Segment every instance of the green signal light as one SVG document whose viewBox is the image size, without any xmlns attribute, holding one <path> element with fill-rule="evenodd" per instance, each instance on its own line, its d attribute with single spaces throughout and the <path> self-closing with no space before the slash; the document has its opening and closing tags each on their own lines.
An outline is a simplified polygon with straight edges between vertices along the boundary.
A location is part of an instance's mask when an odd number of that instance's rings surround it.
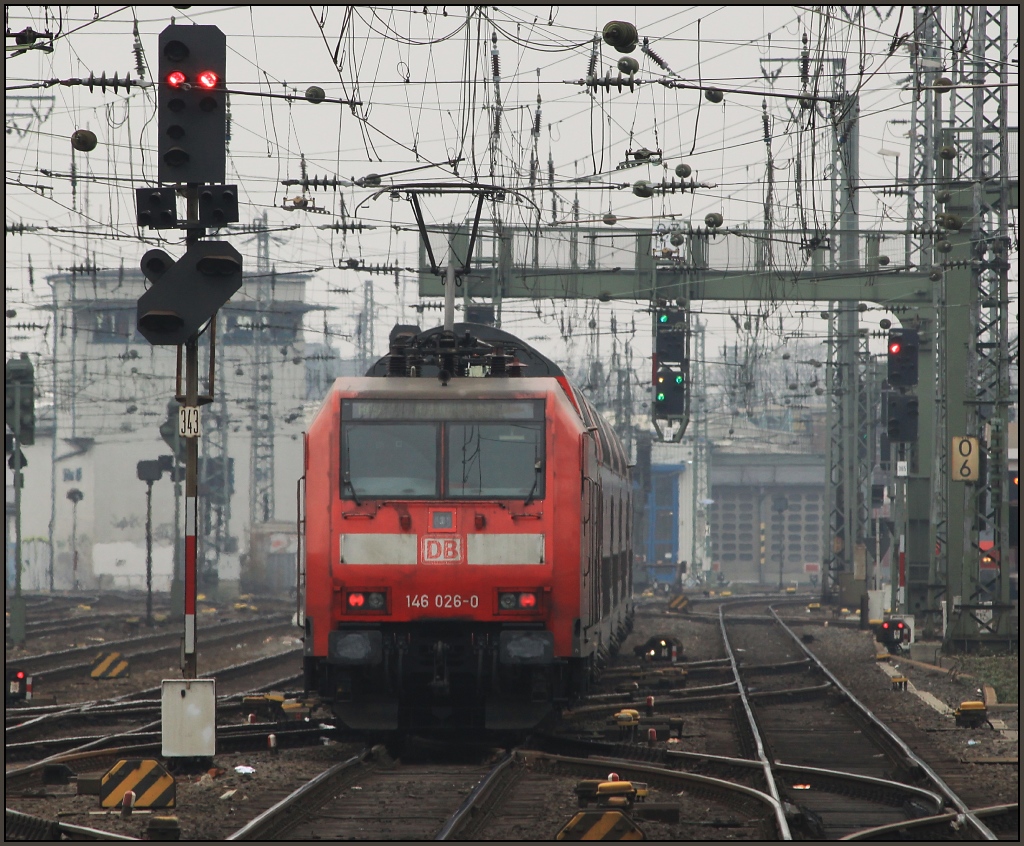
<svg viewBox="0 0 1024 846">
<path fill-rule="evenodd" d="M 682 384 L 684 378 L 680 375 L 676 375 L 675 380 L 676 384 Z"/>
<path fill-rule="evenodd" d="M 656 396 L 657 401 L 662 402 L 665 400 L 666 396 L 664 392 L 659 391 Z"/>
<path fill-rule="evenodd" d="M 667 323 L 668 321 L 668 315 L 664 313 L 658 316 L 659 323 Z"/>
</svg>

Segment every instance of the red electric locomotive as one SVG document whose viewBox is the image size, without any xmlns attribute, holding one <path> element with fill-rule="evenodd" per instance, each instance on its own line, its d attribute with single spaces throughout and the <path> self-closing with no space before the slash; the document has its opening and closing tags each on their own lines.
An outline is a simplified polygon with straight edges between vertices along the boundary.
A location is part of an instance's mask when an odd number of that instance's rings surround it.
<svg viewBox="0 0 1024 846">
<path fill-rule="evenodd" d="M 556 365 L 512 335 L 491 327 L 457 323 L 453 332 L 394 327 L 389 353 L 362 378 L 338 378 L 306 434 L 298 593 L 304 631 L 305 687 L 330 702 L 339 720 L 354 729 L 524 729 L 538 724 L 553 708 L 580 695 L 631 626 L 630 480 L 624 451 L 612 431 Z"/>
</svg>

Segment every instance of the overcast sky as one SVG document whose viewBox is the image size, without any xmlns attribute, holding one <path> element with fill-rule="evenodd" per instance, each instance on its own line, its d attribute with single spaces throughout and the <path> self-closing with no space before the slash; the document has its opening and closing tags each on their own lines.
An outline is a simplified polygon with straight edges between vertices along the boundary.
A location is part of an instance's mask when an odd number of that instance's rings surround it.
<svg viewBox="0 0 1024 846">
<path fill-rule="evenodd" d="M 299 178 L 303 156 L 308 176 L 354 178 L 435 164 L 395 179 L 438 180 L 473 179 L 526 192 L 534 149 L 540 161 L 539 182 L 547 184 L 549 156 L 553 162 L 560 224 L 570 220 L 576 179 L 598 175 L 589 185 L 673 177 L 676 164 L 687 162 L 708 189 L 642 200 L 626 189 L 581 190 L 579 198 L 582 221 L 596 225 L 610 209 L 628 227 L 656 227 L 720 212 L 727 226 L 764 225 L 767 160 L 765 117 L 775 169 L 771 211 L 776 227 L 828 224 L 830 132 L 824 109 L 813 121 L 790 100 L 764 95 L 801 92 L 798 60 L 805 38 L 820 93 L 830 93 L 834 60 L 845 59 L 846 89 L 860 93 L 861 184 L 880 187 L 906 175 L 909 55 L 904 36 L 912 31 L 911 7 L 870 6 L 846 18 L 838 7 L 730 6 L 486 7 L 486 14 L 456 6 L 372 7 L 86 6 L 5 6 L 7 30 L 58 33 L 50 52 L 34 48 L 13 56 L 14 38 L 7 37 L 6 224 L 38 228 L 37 232 L 6 236 L 7 265 L 8 355 L 25 350 L 48 355 L 53 330 L 12 329 L 12 324 L 48 321 L 30 307 L 50 298 L 44 275 L 93 258 L 99 267 L 136 266 L 144 250 L 161 243 L 173 255 L 181 254 L 183 239 L 135 227 L 134 188 L 156 182 L 155 90 L 106 91 L 42 82 L 116 74 L 152 79 L 157 70 L 157 34 L 170 23 L 216 24 L 228 36 L 227 86 L 252 93 L 301 94 L 311 85 L 323 87 L 328 97 L 361 101 L 355 106 L 232 95 L 227 182 L 239 184 L 243 223 L 267 214 L 272 227 L 291 227 L 270 252 L 278 271 L 317 271 L 307 299 L 335 310 L 309 315 L 307 341 L 329 339 L 344 357 L 354 354 L 350 337 L 365 275 L 337 268 L 348 258 L 413 265 L 418 242 L 409 205 L 358 187 L 305 194 L 324 213 L 285 210 L 302 191 L 280 181 Z M 540 303 L 506 302 L 504 328 L 530 338 L 555 359 L 580 359 L 616 317 L 619 329 L 638 323 L 632 343 L 635 362 L 650 354 L 650 329 L 643 303 L 544 302 Z M 594 33 L 614 18 L 634 23 L 664 66 L 635 48 L 640 80 L 672 74 L 681 81 L 741 89 L 714 105 L 695 91 L 653 84 L 592 95 L 574 82 L 587 75 Z M 397 321 L 440 322 L 409 309 L 419 299 L 411 275 L 398 298 L 391 278 L 376 276 L 377 340 Z M 906 225 L 906 200 L 878 189 L 861 190 L 861 229 L 900 230 Z M 805 304 L 751 303 L 746 310 L 784 318 L 785 334 L 820 341 L 826 324 Z M 707 303 L 709 359 L 729 334 L 725 305 Z M 488 149 L 495 96 L 491 50 L 495 33 L 500 66 L 501 131 L 495 154 Z M 665 166 L 646 165 L 615 174 L 630 149 L 661 150 Z M 94 152 L 73 154 L 68 138 L 79 127 L 93 130 L 100 141 Z M 1017 122 L 1016 7 L 1012 8 L 1011 126 Z M 598 75 L 615 74 L 621 54 L 601 43 L 596 63 Z M 323 228 L 343 215 L 378 229 L 347 235 Z M 437 224 L 465 215 L 464 208 L 428 203 L 428 214 Z M 510 202 L 498 211 L 507 223 L 527 224 L 529 205 Z M 231 238 L 254 270 L 255 242 Z M 537 195 L 547 224 L 551 219 L 551 194 Z M 797 197 L 794 165 L 799 152 L 804 177 Z M 540 97 L 540 137 L 530 135 Z M 948 62 L 952 40 L 943 38 L 943 57 Z"/>
</svg>

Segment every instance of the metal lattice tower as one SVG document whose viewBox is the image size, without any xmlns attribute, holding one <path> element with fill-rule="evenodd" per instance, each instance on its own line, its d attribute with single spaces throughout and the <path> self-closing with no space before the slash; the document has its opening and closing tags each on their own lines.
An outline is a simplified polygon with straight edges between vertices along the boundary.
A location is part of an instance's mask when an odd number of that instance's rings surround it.
<svg viewBox="0 0 1024 846">
<path fill-rule="evenodd" d="M 229 419 L 225 388 L 222 380 L 216 399 L 218 408 L 215 413 L 210 406 L 205 416 L 206 432 L 201 440 L 202 456 L 203 514 L 204 534 L 207 539 L 203 546 L 203 570 L 211 582 L 215 582 L 214 575 L 218 573 L 221 554 L 227 552 L 231 511 L 231 479 L 229 449 Z"/>
<path fill-rule="evenodd" d="M 692 334 L 694 348 L 690 364 L 692 398 L 694 405 L 693 423 L 692 494 L 692 524 L 689 575 L 705 570 L 705 563 L 710 569 L 710 563 L 707 559 L 708 528 L 709 524 L 707 509 L 707 504 L 710 499 L 710 475 L 711 467 L 708 428 L 708 404 L 705 351 L 705 325 L 696 319 Z"/>
<path fill-rule="evenodd" d="M 616 332 L 616 327 L 613 316 L 612 331 L 615 337 L 611 362 L 612 371 L 616 374 L 614 411 L 614 429 L 621 440 L 628 458 L 632 458 L 635 436 L 633 425 L 632 357 L 631 344 L 627 341 L 624 345 L 619 341 Z"/>
<path fill-rule="evenodd" d="M 908 206 L 908 223 L 905 239 L 905 261 L 908 266 L 928 267 L 932 262 L 931 254 L 923 237 L 914 238 L 914 232 L 934 223 L 934 183 L 938 111 L 941 101 L 933 85 L 935 68 L 941 65 L 938 42 L 941 7 L 935 6 L 913 6 L 915 36 L 910 45 L 913 99 L 911 103 L 910 130 L 910 164 L 906 187 Z"/>
<path fill-rule="evenodd" d="M 947 369 L 947 417 L 950 437 L 964 435 L 977 438 L 988 469 L 976 485 L 951 482 L 947 497 L 949 541 L 947 600 L 951 613 L 945 638 L 953 641 L 1002 640 L 1011 638 L 1008 567 L 1009 533 L 1007 454 L 1008 405 L 1012 402 L 1008 346 L 1009 300 L 1008 281 L 1010 178 L 1014 162 L 1009 147 L 1008 114 L 1009 31 L 1007 6 L 955 7 L 955 30 L 971 48 L 957 52 L 947 121 L 942 128 L 943 175 L 952 190 L 946 213 L 960 217 L 963 229 L 950 236 L 953 246 L 943 268 L 951 304 L 966 280 L 966 316 L 974 330 L 963 371 Z M 982 557 L 992 558 L 994 566 L 981 568 Z"/>
<path fill-rule="evenodd" d="M 252 333 L 251 441 L 250 449 L 249 512 L 250 533 L 256 525 L 274 519 L 275 510 L 274 493 L 274 426 L 273 381 L 270 357 L 271 346 L 269 319 L 273 297 L 274 283 L 269 256 L 270 236 L 266 211 L 257 225 L 257 275 L 255 289 L 255 310 L 251 321 Z"/>
<path fill-rule="evenodd" d="M 914 94 L 911 106 L 911 167 L 907 185 L 908 215 L 906 262 L 921 267 L 932 267 L 937 261 L 935 230 L 935 189 L 938 128 L 941 122 L 942 99 L 933 83 L 942 65 L 939 46 L 942 7 L 937 6 L 914 7 L 915 41 L 911 49 L 912 88 Z M 930 563 L 926 584 L 922 588 L 926 611 L 935 612 L 938 608 L 939 593 L 946 580 L 947 566 L 947 512 L 944 468 L 948 460 L 948 431 L 946 423 L 946 394 L 942 385 L 946 356 L 944 341 L 946 315 L 943 306 L 946 295 L 944 279 L 940 279 L 932 288 L 934 331 L 931 335 L 935 368 L 933 385 L 933 427 L 928 534 L 926 545 Z"/>
<path fill-rule="evenodd" d="M 357 318 L 356 336 L 357 340 L 359 375 L 363 375 L 369 368 L 375 359 L 374 354 L 375 347 L 374 324 L 375 306 L 373 280 L 364 280 L 363 291 L 363 307 Z"/>
<path fill-rule="evenodd" d="M 870 419 L 866 394 L 867 336 L 860 331 L 858 308 L 830 302 L 828 312 L 828 356 L 826 376 L 828 401 L 827 421 L 829 441 L 825 499 L 829 513 L 822 544 L 825 562 L 822 584 L 824 598 L 851 602 L 860 592 L 859 584 L 864 581 L 867 550 L 866 540 L 869 535 L 871 456 L 866 439 Z M 833 155 L 831 185 L 832 204 L 831 261 L 832 271 L 849 272 L 859 267 L 859 218 L 856 189 L 859 176 L 859 98 L 846 92 L 844 59 L 831 59 L 832 93 Z"/>
</svg>

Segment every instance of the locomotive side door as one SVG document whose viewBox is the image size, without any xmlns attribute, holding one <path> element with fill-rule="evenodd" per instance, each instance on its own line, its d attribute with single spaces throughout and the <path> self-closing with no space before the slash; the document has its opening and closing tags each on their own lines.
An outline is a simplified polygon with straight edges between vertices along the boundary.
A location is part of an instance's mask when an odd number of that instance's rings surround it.
<svg viewBox="0 0 1024 846">
<path fill-rule="evenodd" d="M 297 510 L 296 519 L 297 523 L 296 528 L 297 547 L 296 552 L 296 605 L 295 624 L 299 627 L 305 629 L 306 602 L 306 580 L 305 535 L 306 528 L 305 511 L 306 500 L 305 493 L 306 474 L 309 460 L 308 433 L 303 432 L 303 455 L 302 474 L 296 482 L 296 500 Z"/>
<path fill-rule="evenodd" d="M 600 515 L 601 489 L 597 465 L 596 445 L 591 432 L 580 434 L 581 492 L 580 516 L 581 520 L 581 619 L 584 630 L 597 622 L 600 617 Z"/>
</svg>

